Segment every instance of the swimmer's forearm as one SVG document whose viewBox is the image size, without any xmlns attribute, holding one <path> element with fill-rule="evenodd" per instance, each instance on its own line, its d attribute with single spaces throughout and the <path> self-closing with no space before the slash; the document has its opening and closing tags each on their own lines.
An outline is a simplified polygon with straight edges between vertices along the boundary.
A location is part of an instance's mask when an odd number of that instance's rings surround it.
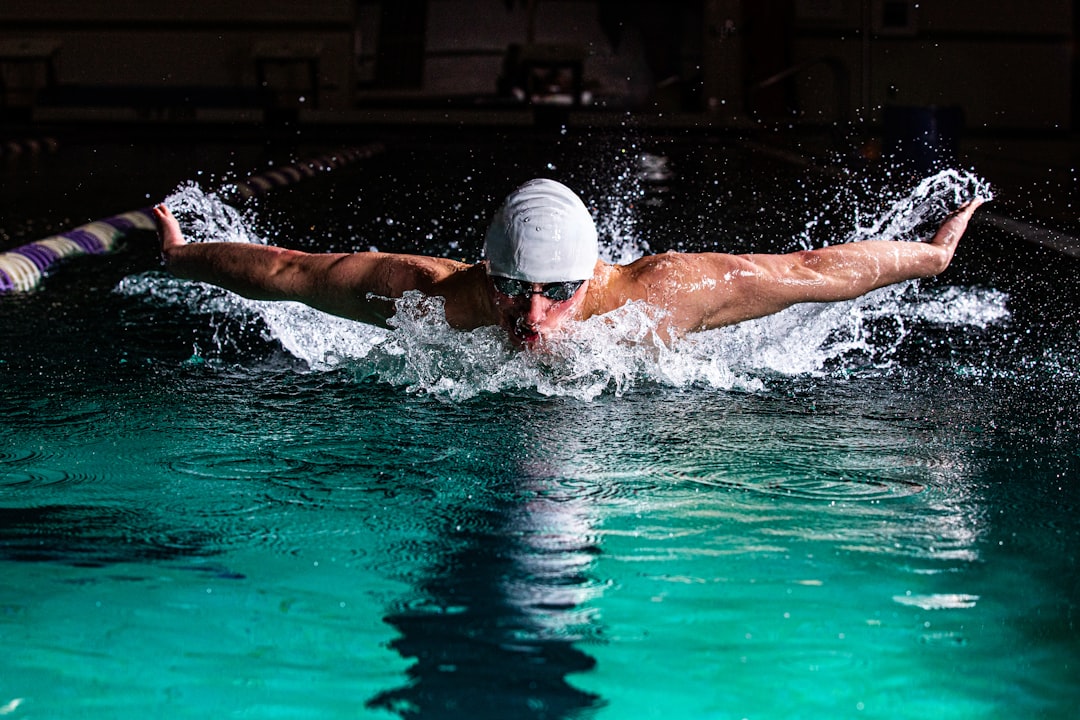
<svg viewBox="0 0 1080 720">
<path fill-rule="evenodd" d="M 312 254 L 270 246 L 240 243 L 188 243 L 182 235 L 178 222 L 165 205 L 157 205 L 153 210 L 162 243 L 161 252 L 167 267 L 177 277 L 213 284 L 250 299 L 271 301 L 288 300 L 301 302 L 322 311 L 350 319 L 382 326 L 393 311 L 392 298 L 401 296 L 379 280 L 388 273 L 383 269 L 385 256 L 375 253 L 336 253 Z"/>
<path fill-rule="evenodd" d="M 289 292 L 295 290 L 282 281 L 284 277 L 281 271 L 288 261 L 304 254 L 269 246 L 238 243 L 189 243 L 183 236 L 178 221 L 163 203 L 152 208 L 161 243 L 161 254 L 168 270 L 178 277 L 214 284 L 251 299 L 270 300 L 287 299 Z"/>
<path fill-rule="evenodd" d="M 960 238 L 978 202 L 962 209 L 946 220 L 929 242 L 864 241 L 781 255 L 740 255 L 705 254 L 692 257 L 690 269 L 678 266 L 675 258 L 659 257 L 672 268 L 667 274 L 680 279 L 676 286 L 688 292 L 682 307 L 673 307 L 673 327 L 686 331 L 698 331 L 732 324 L 772 314 L 799 303 L 846 301 L 889 285 L 939 274 L 949 266 Z M 707 269 L 698 284 L 704 292 L 694 296 L 694 265 Z"/>
<path fill-rule="evenodd" d="M 959 242 L 973 213 L 982 201 L 976 199 L 947 218 L 928 242 L 866 241 L 828 247 L 785 256 L 791 264 L 780 272 L 779 277 L 793 287 L 797 295 L 802 290 L 804 297 L 798 301 L 834 301 L 852 299 L 879 288 L 906 281 L 939 275 L 950 265 Z"/>
<path fill-rule="evenodd" d="M 831 301 L 851 299 L 882 287 L 910 280 L 934 276 L 945 271 L 953 254 L 929 243 L 882 241 L 865 241 L 846 245 L 834 246 L 796 254 L 803 271 L 790 273 L 794 283 L 806 282 L 809 301 Z"/>
<path fill-rule="evenodd" d="M 295 283 L 287 282 L 287 272 L 292 256 L 304 254 L 271 246 L 237 243 L 226 243 L 213 242 L 181 245 L 165 249 L 163 253 L 168 270 L 177 277 L 213 284 L 248 298 L 258 300 L 281 300 L 292 299 Z"/>
<path fill-rule="evenodd" d="M 834 302 L 854 299 L 881 287 L 917 278 L 935 275 L 948 265 L 944 252 L 928 244 L 885 241 L 866 241 L 782 255 L 745 255 L 737 257 L 737 265 L 727 275 L 731 280 L 729 300 L 707 313 L 700 329 L 730 324 L 775 313 L 795 304 L 811 302 Z"/>
<path fill-rule="evenodd" d="M 176 276 L 215 285 L 252 300 L 301 302 L 326 313 L 382 327 L 395 310 L 392 298 L 373 291 L 366 276 L 357 266 L 369 267 L 362 257 L 367 254 L 312 254 L 269 246 L 234 243 L 200 243 L 175 247 L 164 252 L 168 268 Z"/>
<path fill-rule="evenodd" d="M 861 292 L 855 291 L 853 297 L 877 288 L 905 281 L 935 276 L 945 271 L 952 261 L 955 251 L 973 213 L 983 203 L 982 199 L 977 198 L 946 218 L 928 242 L 871 241 L 836 247 L 837 250 L 850 249 L 853 254 L 863 253 L 865 267 L 847 268 L 849 275 L 848 281 L 854 286 L 867 285 Z M 818 252 L 827 253 L 833 248 L 825 248 Z"/>
</svg>

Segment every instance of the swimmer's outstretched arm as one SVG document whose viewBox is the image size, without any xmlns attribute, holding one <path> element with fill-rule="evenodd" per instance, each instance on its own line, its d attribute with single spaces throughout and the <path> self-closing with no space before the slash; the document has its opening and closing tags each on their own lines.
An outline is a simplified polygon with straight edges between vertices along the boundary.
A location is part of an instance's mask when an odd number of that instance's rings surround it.
<svg viewBox="0 0 1080 720">
<path fill-rule="evenodd" d="M 657 298 L 657 302 L 671 313 L 672 328 L 676 333 L 710 329 L 772 314 L 798 303 L 850 300 L 881 287 L 909 280 L 937 275 L 947 268 L 972 215 L 983 200 L 976 199 L 949 216 L 928 242 L 864 241 L 781 255 L 750 254 L 737 256 L 708 253 L 646 259 L 640 282 L 668 286 L 671 299 Z M 665 277 L 647 277 L 658 272 Z"/>
<path fill-rule="evenodd" d="M 380 326 L 395 312 L 394 300 L 410 289 L 437 294 L 437 283 L 463 265 L 450 260 L 383 253 L 340 253 L 314 254 L 263 245 L 226 242 L 187 243 L 174 216 L 163 204 L 153 209 L 161 242 L 162 255 L 170 272 L 179 277 L 213 284 L 248 298 L 258 300 L 287 300 L 301 302 L 328 313 Z"/>
</svg>

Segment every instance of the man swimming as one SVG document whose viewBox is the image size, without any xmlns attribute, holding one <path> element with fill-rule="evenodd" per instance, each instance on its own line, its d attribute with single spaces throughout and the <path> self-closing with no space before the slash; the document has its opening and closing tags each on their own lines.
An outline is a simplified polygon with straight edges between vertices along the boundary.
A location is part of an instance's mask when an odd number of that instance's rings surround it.
<svg viewBox="0 0 1080 720">
<path fill-rule="evenodd" d="M 497 212 L 486 234 L 483 262 L 472 264 L 428 256 L 375 252 L 313 254 L 264 245 L 226 242 L 186 243 L 176 219 L 163 204 L 154 208 L 166 266 L 178 277 L 211 283 L 251 299 L 297 301 L 328 313 L 383 327 L 395 311 L 395 301 L 411 290 L 444 299 L 446 321 L 462 331 L 495 324 L 503 328 L 518 346 L 528 347 L 556 335 L 565 323 L 608 313 L 632 301 L 642 301 L 664 312 L 659 329 L 668 339 L 768 315 L 799 303 L 849 300 L 889 284 L 937 275 L 949 266 L 959 241 L 981 199 L 975 199 L 948 217 L 928 242 L 865 241 L 785 254 L 666 253 L 646 256 L 624 266 L 600 261 L 594 221 L 580 198 L 563 184 L 537 178 L 512 191 Z"/>
</svg>

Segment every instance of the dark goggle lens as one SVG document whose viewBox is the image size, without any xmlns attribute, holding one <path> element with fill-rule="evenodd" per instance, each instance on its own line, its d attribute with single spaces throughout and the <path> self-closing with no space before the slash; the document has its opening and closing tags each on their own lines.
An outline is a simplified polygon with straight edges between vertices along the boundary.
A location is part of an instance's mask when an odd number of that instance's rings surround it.
<svg viewBox="0 0 1080 720">
<path fill-rule="evenodd" d="M 533 283 L 519 280 L 493 276 L 492 280 L 497 290 L 502 294 L 511 297 L 530 296 L 534 294 L 539 294 L 548 299 L 558 302 L 563 302 L 570 299 L 583 284 L 584 280 L 578 281 L 555 282 L 544 284 L 540 290 L 533 290 Z"/>
</svg>

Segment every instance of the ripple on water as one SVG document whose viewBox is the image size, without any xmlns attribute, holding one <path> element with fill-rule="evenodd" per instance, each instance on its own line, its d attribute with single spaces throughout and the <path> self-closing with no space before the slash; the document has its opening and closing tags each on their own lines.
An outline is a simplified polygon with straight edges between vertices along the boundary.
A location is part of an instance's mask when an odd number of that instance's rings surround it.
<svg viewBox="0 0 1080 720">
<path fill-rule="evenodd" d="M 446 541 L 440 543 L 434 537 L 401 537 L 388 543 L 380 552 L 372 554 L 370 567 L 373 572 L 382 577 L 392 578 L 413 587 L 432 577 L 433 569 L 443 560 Z M 412 534 L 422 536 L 424 531 L 417 527 Z"/>
<path fill-rule="evenodd" d="M 685 480 L 697 484 L 753 492 L 768 495 L 835 502 L 866 502 L 900 498 L 918 494 L 926 490 L 924 485 L 906 480 L 883 478 L 864 478 L 830 477 L 819 475 L 792 475 L 794 476 L 765 478 L 759 481 L 731 480 L 716 476 L 684 476 Z"/>
<path fill-rule="evenodd" d="M 412 457 L 390 437 L 379 434 L 376 441 L 362 434 L 351 438 L 273 442 L 269 448 L 261 441 L 246 447 L 210 447 L 175 456 L 164 463 L 173 476 L 174 485 L 162 509 L 170 515 L 186 517 L 205 529 L 208 544 L 216 549 L 258 545 L 277 555 L 296 555 L 316 541 L 320 547 L 333 547 L 337 556 L 354 560 L 367 554 L 373 537 L 421 533 L 423 528 L 402 528 L 402 517 L 411 517 L 410 508 L 420 504 L 427 509 L 424 522 L 432 522 L 430 508 L 442 507 L 435 499 L 445 488 L 445 470 L 437 455 Z M 451 484 L 449 492 L 457 492 L 458 486 Z"/>
<path fill-rule="evenodd" d="M 167 465 L 170 469 L 178 473 L 206 479 L 235 480 L 253 480 L 273 478 L 302 471 L 308 468 L 308 464 L 303 460 L 277 453 L 253 453 L 246 448 L 236 452 L 231 452 L 219 449 L 214 450 L 185 452 L 184 457 L 171 461 Z"/>
<path fill-rule="evenodd" d="M 413 502 L 433 502 L 439 493 L 435 485 L 438 475 L 407 465 L 397 465 L 382 458 L 375 458 L 348 466 L 323 468 L 319 471 L 275 476 L 267 479 L 266 493 L 277 503 L 303 506 L 327 511 L 354 512 Z"/>
<path fill-rule="evenodd" d="M 40 449 L 35 449 L 27 447 L 14 447 L 10 448 L 0 448 L 0 463 L 7 465 L 16 466 L 27 463 L 32 464 L 44 459 L 53 457 L 52 453 L 47 453 Z"/>
<path fill-rule="evenodd" d="M 258 536 L 264 523 L 262 518 L 273 504 L 272 500 L 254 488 L 230 486 L 222 487 L 220 483 L 209 482 L 205 483 L 186 483 L 168 493 L 159 493 L 156 498 L 156 508 L 165 518 L 185 518 L 188 526 L 199 529 L 207 538 L 207 543 L 217 548 L 242 544 Z"/>
<path fill-rule="evenodd" d="M 102 566 L 117 563 L 132 563 L 208 555 L 214 552 L 212 537 L 201 528 L 173 517 L 149 512 L 143 507 L 80 505 L 45 505 L 38 507 L 0 508 L 0 552 L 4 558 L 27 561 L 48 561 L 80 566 Z"/>
<path fill-rule="evenodd" d="M 0 487 L 18 488 L 22 490 L 55 486 L 76 485 L 91 483 L 99 479 L 98 475 L 58 467 L 57 454 L 26 450 L 10 453 L 11 458 L 0 455 Z"/>
<path fill-rule="evenodd" d="M 661 486 L 650 473 L 634 472 L 636 473 L 610 473 L 568 476 L 539 479 L 530 479 L 531 492 L 539 498 L 549 502 L 562 503 L 598 502 L 613 503 L 624 501 L 632 501 L 643 494 L 648 494 Z"/>
<path fill-rule="evenodd" d="M 62 430 L 64 442 L 68 442 L 85 437 L 95 437 L 99 434 L 104 418 L 107 414 L 106 409 L 99 403 L 91 401 L 74 401 L 66 398 L 62 403 L 52 397 L 26 398 L 25 404 L 18 408 L 13 408 L 5 414 L 5 419 L 11 426 L 24 430 L 33 430 L 37 434 Z"/>
</svg>

